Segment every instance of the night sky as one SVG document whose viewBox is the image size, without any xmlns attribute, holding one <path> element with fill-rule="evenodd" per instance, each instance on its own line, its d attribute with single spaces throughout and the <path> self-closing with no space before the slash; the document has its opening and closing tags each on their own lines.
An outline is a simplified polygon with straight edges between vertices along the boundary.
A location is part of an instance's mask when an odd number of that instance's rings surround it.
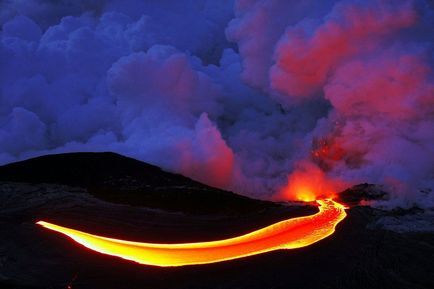
<svg viewBox="0 0 434 289">
<path fill-rule="evenodd" d="M 374 205 L 432 208 L 434 203 L 434 5 L 432 1 L 363 0 L 359 1 L 221 0 L 170 0 L 130 1 L 115 0 L 69 1 L 30 0 L 26 1 L 2 1 L 0 5 L 0 165 L 44 154 L 77 151 L 113 151 L 142 160 L 213 186 L 263 199 L 295 199 L 293 184 L 317 195 L 340 191 L 349 186 L 365 182 L 379 184 L 390 193 L 390 200 Z"/>
</svg>

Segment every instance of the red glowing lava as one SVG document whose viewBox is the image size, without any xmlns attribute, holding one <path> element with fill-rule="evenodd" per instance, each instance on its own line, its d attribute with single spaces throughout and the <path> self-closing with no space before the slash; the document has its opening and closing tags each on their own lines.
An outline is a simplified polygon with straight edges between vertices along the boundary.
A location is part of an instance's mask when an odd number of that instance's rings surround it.
<svg viewBox="0 0 434 289">
<path fill-rule="evenodd" d="M 235 259 L 281 249 L 293 249 L 308 246 L 325 238 L 333 233 L 337 224 L 346 217 L 345 206 L 330 199 L 325 200 L 317 200 L 319 207 L 319 212 L 313 215 L 285 220 L 241 236 L 217 241 L 174 244 L 163 244 L 134 242 L 104 237 L 60 226 L 42 221 L 37 222 L 37 224 L 65 235 L 84 246 L 99 253 L 115 256 L 142 264 L 160 266 L 176 266 L 205 264 Z"/>
<path fill-rule="evenodd" d="M 296 169 L 288 177 L 288 182 L 275 197 L 276 200 L 295 200 L 307 202 L 315 201 L 316 199 L 327 198 L 334 198 L 337 192 L 345 188 L 348 184 L 339 179 L 328 176 L 314 163 L 307 161 L 301 161 L 296 165 Z"/>
</svg>

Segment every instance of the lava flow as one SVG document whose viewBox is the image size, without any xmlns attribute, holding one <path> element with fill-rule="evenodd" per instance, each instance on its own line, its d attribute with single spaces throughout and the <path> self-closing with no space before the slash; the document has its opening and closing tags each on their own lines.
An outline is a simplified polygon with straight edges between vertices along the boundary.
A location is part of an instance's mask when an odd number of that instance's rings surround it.
<svg viewBox="0 0 434 289">
<path fill-rule="evenodd" d="M 66 235 L 82 245 L 97 252 L 115 256 L 142 264 L 160 266 L 179 266 L 211 263 L 240 258 L 280 249 L 292 249 L 307 246 L 327 237 L 333 233 L 337 224 L 346 217 L 345 206 L 330 199 L 325 200 L 317 200 L 319 207 L 319 212 L 313 215 L 285 220 L 241 236 L 222 240 L 206 242 L 171 244 L 165 244 L 134 242 L 104 237 L 60 226 L 42 221 L 37 222 L 39 225 Z"/>
</svg>

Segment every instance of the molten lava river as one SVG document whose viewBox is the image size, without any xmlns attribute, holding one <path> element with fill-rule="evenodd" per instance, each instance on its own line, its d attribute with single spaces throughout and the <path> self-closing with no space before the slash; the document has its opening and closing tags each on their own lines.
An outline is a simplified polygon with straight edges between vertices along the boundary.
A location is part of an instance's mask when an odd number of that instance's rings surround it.
<svg viewBox="0 0 434 289">
<path fill-rule="evenodd" d="M 332 234 L 335 230 L 336 225 L 346 217 L 345 206 L 330 199 L 325 200 L 317 200 L 319 207 L 319 212 L 313 215 L 285 220 L 241 236 L 221 240 L 205 242 L 170 244 L 147 243 L 122 240 L 104 237 L 68 228 L 42 221 L 36 223 L 48 229 L 56 231 L 65 235 L 84 246 L 95 251 L 133 261 L 142 264 L 160 266 L 177 266 L 203 264 L 211 263 L 240 258 L 280 249 L 292 249 L 307 246 L 323 239 Z"/>
</svg>

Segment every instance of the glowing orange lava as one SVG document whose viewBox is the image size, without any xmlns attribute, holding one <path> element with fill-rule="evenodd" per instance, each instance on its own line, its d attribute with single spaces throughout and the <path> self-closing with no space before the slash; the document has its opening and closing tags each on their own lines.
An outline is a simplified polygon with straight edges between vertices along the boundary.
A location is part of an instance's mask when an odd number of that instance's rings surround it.
<svg viewBox="0 0 434 289">
<path fill-rule="evenodd" d="M 326 175 L 322 169 L 312 162 L 306 161 L 297 162 L 296 168 L 288 177 L 288 181 L 286 185 L 282 187 L 278 193 L 273 198 L 278 201 L 283 200 L 294 200 L 308 202 L 316 201 L 317 199 L 332 198 L 336 197 L 336 192 L 341 191 L 347 186 L 346 183 L 337 178 L 335 178 Z"/>
<path fill-rule="evenodd" d="M 217 241 L 174 244 L 163 244 L 134 242 L 104 237 L 60 226 L 42 221 L 37 222 L 39 225 L 66 235 L 82 245 L 97 252 L 115 256 L 142 264 L 160 266 L 179 266 L 211 263 L 240 258 L 280 249 L 293 249 L 310 245 L 332 234 L 335 230 L 336 225 L 346 217 L 345 207 L 330 199 L 325 200 L 317 200 L 319 207 L 319 212 L 313 215 L 285 220 L 241 236 Z"/>
</svg>

